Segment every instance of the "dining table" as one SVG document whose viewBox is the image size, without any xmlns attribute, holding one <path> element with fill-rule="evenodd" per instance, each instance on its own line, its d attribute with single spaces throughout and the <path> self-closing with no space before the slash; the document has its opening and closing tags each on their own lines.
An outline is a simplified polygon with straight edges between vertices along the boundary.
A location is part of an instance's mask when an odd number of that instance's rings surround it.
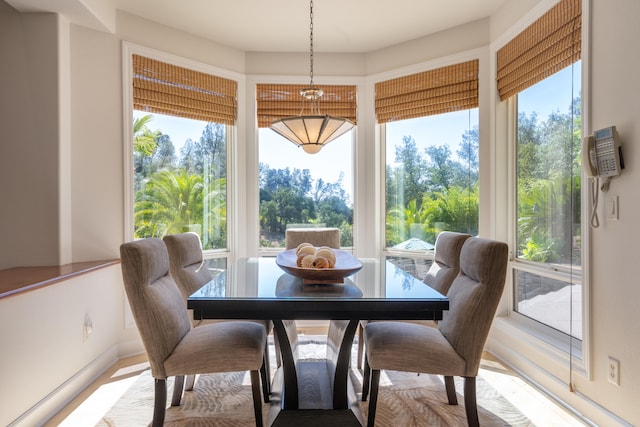
<svg viewBox="0 0 640 427">
<path fill-rule="evenodd" d="M 336 250 L 339 259 L 349 259 L 347 267 L 341 276 L 323 280 L 321 275 L 306 276 L 283 260 L 291 256 L 291 249 L 274 257 L 254 257 L 237 259 L 226 268 L 217 270 L 212 280 L 206 284 L 188 298 L 187 307 L 193 310 L 194 319 L 259 319 L 273 321 L 274 340 L 278 348 L 281 363 L 274 375 L 268 424 L 272 426 L 317 425 L 362 426 L 363 421 L 355 391 L 349 375 L 353 340 L 360 320 L 414 320 L 419 319 L 440 320 L 449 306 L 448 298 L 404 270 L 391 258 L 356 258 L 346 251 Z M 326 342 L 326 357 L 321 360 L 300 359 L 299 354 L 296 320 L 329 320 Z"/>
</svg>

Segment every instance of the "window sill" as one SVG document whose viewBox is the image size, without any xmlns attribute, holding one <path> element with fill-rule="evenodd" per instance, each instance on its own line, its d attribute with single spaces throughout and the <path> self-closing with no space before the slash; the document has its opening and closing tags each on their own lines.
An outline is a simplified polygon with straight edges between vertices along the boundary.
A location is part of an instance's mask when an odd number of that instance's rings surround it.
<svg viewBox="0 0 640 427">
<path fill-rule="evenodd" d="M 0 270 L 0 299 L 24 293 L 60 282 L 99 269 L 120 263 L 120 259 L 114 259 L 73 263 L 59 266 L 40 266 L 16 267 Z"/>
<path fill-rule="evenodd" d="M 588 374 L 585 368 L 586 362 L 581 348 L 570 348 L 569 342 L 562 342 L 547 334 L 541 329 L 531 325 L 525 321 L 512 316 L 498 316 L 494 320 L 490 337 L 492 342 L 490 346 L 495 349 L 498 357 L 502 356 L 510 359 L 527 360 L 542 369 L 557 376 L 562 377 L 561 373 L 570 368 L 576 373 L 588 379 Z M 506 350 L 510 355 L 502 354 Z"/>
</svg>

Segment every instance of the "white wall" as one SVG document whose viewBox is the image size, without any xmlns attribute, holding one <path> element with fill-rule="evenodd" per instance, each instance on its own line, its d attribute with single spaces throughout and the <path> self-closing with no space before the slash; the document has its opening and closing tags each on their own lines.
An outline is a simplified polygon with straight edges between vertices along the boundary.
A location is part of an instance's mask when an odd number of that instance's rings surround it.
<svg viewBox="0 0 640 427">
<path fill-rule="evenodd" d="M 113 285 L 121 282 L 120 266 L 117 264 L 85 275 L 26 293 L 0 299 L 0 341 L 2 348 L 0 352 L 0 425 L 6 426 L 19 417 L 24 417 L 19 425 L 35 425 L 40 421 L 49 417 L 64 405 L 80 390 L 116 361 L 118 357 L 118 345 L 124 325 L 123 305 L 124 297 L 121 287 Z M 83 326 L 87 315 L 92 320 L 93 332 L 85 340 Z"/>
<path fill-rule="evenodd" d="M 603 208 L 607 194 L 602 192 L 599 213 L 601 227 L 592 231 L 592 313 L 594 382 L 581 385 L 581 389 L 589 392 L 593 399 L 632 423 L 640 425 L 640 365 L 637 358 L 640 353 L 640 321 L 637 304 L 640 299 L 640 287 L 637 280 L 638 254 L 637 244 L 640 240 L 640 228 L 636 209 L 640 210 L 637 186 L 640 179 L 640 151 L 635 148 L 640 142 L 640 84 L 637 79 L 640 74 L 640 57 L 638 53 L 640 4 L 637 0 L 592 1 L 591 77 L 592 81 L 590 105 L 591 112 L 590 131 L 616 124 L 623 146 L 625 169 L 620 177 L 612 181 L 608 195 L 618 195 L 620 199 L 620 221 L 608 221 Z M 607 357 L 610 355 L 620 360 L 620 387 L 607 383 Z"/>
<path fill-rule="evenodd" d="M 119 40 L 107 34 L 71 25 L 71 111 L 72 117 L 71 148 L 73 262 L 119 258 L 119 246 L 124 237 L 123 200 L 124 179 L 123 158 L 123 131 L 121 59 L 121 45 Z"/>
<path fill-rule="evenodd" d="M 57 16 L 50 14 L 34 14 L 26 15 L 17 13 L 4 2 L 0 2 L 0 54 L 3 58 L 0 62 L 0 94 L 0 181 L 2 185 L 0 209 L 0 269 L 18 265 L 54 265 L 60 263 L 59 236 L 59 198 L 58 175 L 59 169 L 58 138 L 58 59 Z"/>
</svg>

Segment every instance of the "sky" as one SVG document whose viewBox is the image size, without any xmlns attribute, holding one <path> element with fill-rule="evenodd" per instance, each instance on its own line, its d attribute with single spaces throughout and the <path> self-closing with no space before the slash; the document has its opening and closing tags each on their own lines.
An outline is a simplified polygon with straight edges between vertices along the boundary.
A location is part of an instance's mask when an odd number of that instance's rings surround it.
<svg viewBox="0 0 640 427">
<path fill-rule="evenodd" d="M 536 110 L 539 119 L 544 120 L 554 111 L 558 111 L 563 114 L 568 112 L 572 102 L 572 99 L 580 95 L 581 81 L 581 66 L 570 66 L 531 87 L 522 92 L 518 96 L 518 104 L 519 110 L 529 114 Z M 571 87 L 565 83 L 571 78 L 573 72 L 573 95 L 571 92 Z M 549 106 L 560 106 L 556 108 L 552 108 Z M 580 64 L 580 61 L 574 65 Z"/>
</svg>

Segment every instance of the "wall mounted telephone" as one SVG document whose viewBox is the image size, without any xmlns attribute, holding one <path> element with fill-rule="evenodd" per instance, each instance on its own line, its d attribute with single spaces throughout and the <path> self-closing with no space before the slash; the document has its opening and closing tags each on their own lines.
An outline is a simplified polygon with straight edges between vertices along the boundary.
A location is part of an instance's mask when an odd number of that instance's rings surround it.
<svg viewBox="0 0 640 427">
<path fill-rule="evenodd" d="M 623 168 L 621 160 L 621 149 L 615 125 L 594 132 L 593 136 L 589 136 L 585 137 L 583 149 L 583 163 L 586 172 L 589 176 L 606 177 L 618 176 Z"/>
<path fill-rule="evenodd" d="M 597 215 L 599 178 L 607 178 L 600 188 L 604 192 L 608 191 L 610 179 L 619 175 L 624 167 L 621 148 L 615 125 L 594 132 L 593 136 L 584 137 L 582 150 L 583 162 L 583 167 L 587 175 L 593 178 L 591 185 L 591 196 L 592 200 L 591 215 L 591 225 L 596 229 L 599 225 L 599 221 Z"/>
</svg>

